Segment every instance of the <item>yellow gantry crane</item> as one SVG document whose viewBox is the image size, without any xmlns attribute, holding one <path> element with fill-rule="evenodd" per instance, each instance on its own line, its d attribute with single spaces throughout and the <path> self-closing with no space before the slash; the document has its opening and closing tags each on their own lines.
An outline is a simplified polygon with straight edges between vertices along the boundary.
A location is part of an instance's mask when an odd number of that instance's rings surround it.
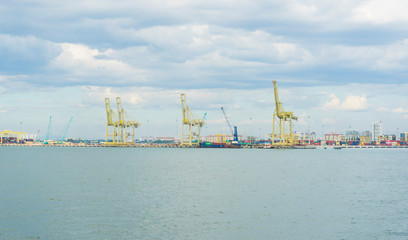
<svg viewBox="0 0 408 240">
<path fill-rule="evenodd" d="M 276 81 L 272 81 L 274 86 L 274 90 L 275 100 L 276 107 L 274 113 L 273 122 L 272 143 L 273 145 L 282 146 L 293 146 L 294 141 L 294 137 L 292 131 L 292 120 L 297 120 L 298 118 L 292 114 L 294 113 L 292 112 L 285 112 L 281 102 L 279 100 L 277 85 Z M 279 132 L 275 132 L 275 125 L 279 127 Z M 288 122 L 289 131 L 287 131 L 286 126 L 285 128 L 286 122 Z M 279 140 L 275 143 L 275 139 Z"/>
<path fill-rule="evenodd" d="M 134 144 L 135 129 L 141 125 L 138 121 L 129 121 L 126 112 L 123 108 L 122 103 L 120 97 L 116 97 L 117 109 L 117 117 L 114 111 L 110 106 L 110 102 L 109 98 L 105 98 L 105 104 L 107 117 L 106 138 L 106 144 L 111 145 L 119 145 L 117 146 L 123 145 Z M 128 137 L 131 136 L 133 141 L 128 142 Z M 111 137 L 112 141 L 108 141 Z M 128 132 L 129 129 L 132 132 Z"/>
<path fill-rule="evenodd" d="M 116 118 L 116 116 L 113 110 L 110 106 L 110 102 L 109 98 L 105 98 L 105 104 L 107 117 L 106 136 L 106 144 L 114 145 L 118 142 L 117 138 L 118 134 L 117 133 L 119 125 L 119 123 Z M 112 138 L 112 141 L 110 142 L 109 143 L 108 138 Z"/>
<path fill-rule="evenodd" d="M 119 123 L 119 137 L 121 141 L 121 142 L 126 144 L 127 142 L 128 137 L 131 136 L 132 138 L 132 144 L 134 144 L 134 142 L 135 128 L 136 128 L 142 125 L 140 123 L 136 121 L 132 121 L 128 120 L 128 117 L 126 112 L 123 108 L 122 103 L 120 97 L 116 98 Z M 132 132 L 128 132 L 126 131 L 130 128 Z"/>
<path fill-rule="evenodd" d="M 13 138 L 13 140 L 16 140 L 16 143 L 20 143 L 20 140 L 25 139 L 27 134 L 26 132 L 22 132 L 7 130 L 0 132 L 0 144 L 3 144 L 3 140 L 8 141 L 8 139 Z"/>
<path fill-rule="evenodd" d="M 183 119 L 182 121 L 181 146 L 198 146 L 200 141 L 200 131 L 202 127 L 202 126 L 206 124 L 204 118 L 202 119 L 194 119 L 194 116 L 190 108 L 188 107 L 185 94 L 181 94 L 181 102 Z"/>
</svg>

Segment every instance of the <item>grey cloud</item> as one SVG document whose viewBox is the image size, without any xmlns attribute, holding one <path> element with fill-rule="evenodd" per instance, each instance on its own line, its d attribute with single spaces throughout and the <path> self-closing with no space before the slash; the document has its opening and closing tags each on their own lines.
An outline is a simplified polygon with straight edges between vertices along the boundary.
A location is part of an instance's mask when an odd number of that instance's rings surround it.
<svg viewBox="0 0 408 240">
<path fill-rule="evenodd" d="M 41 38 L 56 42 L 79 42 L 96 47 L 132 46 L 126 40 L 111 34 L 113 28 L 138 30 L 156 26 L 184 25 L 188 23 L 217 25 L 229 28 L 242 28 L 253 31 L 258 29 L 292 37 L 299 41 L 309 41 L 323 37 L 329 42 L 331 32 L 347 31 L 367 28 L 367 23 L 362 24 L 353 20 L 353 15 L 356 9 L 360 8 L 361 3 L 344 0 L 336 1 L 336 3 L 324 1 L 284 1 L 280 0 L 270 1 L 188 1 L 133 1 L 129 0 L 113 1 L 100 1 L 96 4 L 92 0 L 76 1 L 45 1 L 11 1 L 3 3 L 3 7 L 0 11 L 3 25 L 3 32 L 13 35 L 35 35 Z M 395 29 L 395 24 L 383 26 L 376 26 L 377 29 Z"/>
<path fill-rule="evenodd" d="M 0 35 L 0 59 L 3 74 L 38 74 L 30 79 L 41 84 L 45 83 L 60 86 L 72 85 L 119 86 L 147 86 L 173 88 L 260 88 L 269 86 L 271 78 L 284 80 L 297 79 L 297 84 L 306 85 L 316 82 L 331 84 L 342 84 L 355 81 L 378 82 L 385 76 L 397 82 L 406 77 L 405 65 L 407 57 L 398 53 L 398 47 L 406 48 L 405 40 L 395 39 L 391 42 L 401 42 L 390 47 L 382 47 L 378 44 L 366 44 L 362 46 L 352 46 L 353 35 L 345 36 L 341 33 L 366 29 L 367 24 L 353 22 L 353 9 L 359 8 L 360 4 L 344 0 L 334 4 L 323 1 L 237 1 L 233 4 L 229 1 L 150 1 L 144 2 L 127 0 L 97 2 L 86 0 L 82 1 L 20 1 L 16 3 L 6 2 L 0 10 L 2 22 L 6 23 L 3 29 L 6 34 Z M 88 58 L 76 58 L 66 49 L 61 48 L 62 44 L 84 47 Z M 392 68 L 398 70 L 393 73 L 387 71 Z M 374 54 L 368 49 L 375 48 Z M 347 79 L 340 83 L 338 79 Z M 344 37 L 338 41 L 338 36 Z M 373 69 L 378 70 L 374 75 Z"/>
<path fill-rule="evenodd" d="M 4 74 L 18 74 L 36 73 L 44 71 L 44 69 L 50 61 L 60 54 L 61 50 L 59 46 L 51 42 L 42 40 L 32 36 L 21 37 L 6 35 L 0 35 L 0 71 Z"/>
</svg>

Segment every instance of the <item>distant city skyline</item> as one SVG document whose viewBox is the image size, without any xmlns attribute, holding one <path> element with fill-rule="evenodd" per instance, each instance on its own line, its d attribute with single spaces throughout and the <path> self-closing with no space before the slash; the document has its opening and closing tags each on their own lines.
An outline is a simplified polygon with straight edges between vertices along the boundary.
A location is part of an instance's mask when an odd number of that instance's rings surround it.
<svg viewBox="0 0 408 240">
<path fill-rule="evenodd" d="M 180 136 L 181 118 L 180 94 L 185 92 L 188 104 L 199 118 L 207 112 L 207 124 L 202 131 L 202 135 L 229 134 L 229 129 L 219 107 L 224 107 L 228 117 L 241 135 L 263 136 L 272 132 L 274 101 L 272 79 L 277 81 L 281 101 L 286 111 L 293 111 L 299 120 L 294 122 L 294 131 L 324 133 L 344 133 L 349 129 L 371 131 L 372 122 L 382 121 L 384 134 L 395 134 L 408 131 L 408 28 L 408 1 L 392 0 L 385 3 L 378 0 L 356 1 L 251 1 L 160 1 L 149 2 L 108 0 L 96 3 L 92 1 L 23 1 L 5 1 L 0 4 L 0 114 L 0 130 L 24 131 L 41 137 L 46 135 L 49 116 L 53 115 L 52 130 L 53 135 L 61 135 L 68 123 L 70 116 L 74 117 L 66 138 L 98 139 L 104 138 L 106 121 L 104 98 L 120 97 L 129 116 L 143 125 L 136 131 L 136 136 Z"/>
</svg>

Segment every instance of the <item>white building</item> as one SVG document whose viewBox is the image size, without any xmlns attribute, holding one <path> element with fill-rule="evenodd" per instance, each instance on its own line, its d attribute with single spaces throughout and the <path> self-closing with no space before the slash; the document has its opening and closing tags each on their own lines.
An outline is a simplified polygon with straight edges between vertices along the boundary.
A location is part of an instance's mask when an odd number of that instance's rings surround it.
<svg viewBox="0 0 408 240">
<path fill-rule="evenodd" d="M 344 135 L 342 134 L 332 133 L 330 134 L 325 134 L 325 141 L 331 141 L 336 142 L 345 141 L 346 139 Z"/>
<path fill-rule="evenodd" d="M 379 141 L 379 137 L 382 136 L 383 136 L 383 125 L 381 121 L 377 121 L 379 122 L 374 122 L 372 125 L 372 141 L 376 141 L 375 142 Z"/>
<path fill-rule="evenodd" d="M 215 135 L 201 136 L 200 139 L 200 141 L 213 142 L 223 142 L 232 141 L 234 140 L 234 136 L 233 135 L 217 134 Z M 242 141 L 243 140 L 243 136 L 242 135 L 238 135 L 238 141 Z"/>
<path fill-rule="evenodd" d="M 314 141 L 316 138 L 316 134 L 315 132 L 309 133 L 299 132 L 295 132 L 295 138 L 300 141 Z"/>
</svg>

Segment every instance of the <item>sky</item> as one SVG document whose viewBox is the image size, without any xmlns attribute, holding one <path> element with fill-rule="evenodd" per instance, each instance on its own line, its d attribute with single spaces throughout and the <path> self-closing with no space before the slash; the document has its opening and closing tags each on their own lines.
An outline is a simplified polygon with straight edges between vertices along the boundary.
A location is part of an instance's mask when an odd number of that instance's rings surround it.
<svg viewBox="0 0 408 240">
<path fill-rule="evenodd" d="M 42 137 L 46 135 L 50 116 L 52 116 L 51 135 L 61 135 L 73 115 L 67 138 L 97 139 L 105 137 L 106 117 L 104 99 L 108 97 L 113 102 L 119 96 L 130 119 L 138 121 L 143 125 L 136 130 L 136 136 L 180 136 L 181 114 L 180 94 L 185 92 L 188 105 L 199 119 L 207 112 L 207 124 L 202 130 L 202 135 L 230 133 L 220 108 L 224 108 L 232 124 L 237 126 L 239 134 L 261 137 L 272 132 L 274 101 L 273 80 L 277 81 L 279 96 L 285 111 L 292 111 L 300 119 L 294 123 L 294 131 L 315 132 L 318 136 L 327 133 L 345 133 L 349 128 L 361 131 L 370 130 L 373 122 L 382 120 L 385 135 L 408 131 L 408 2 L 404 0 L 327 1 L 319 0 L 260 0 L 256 1 L 238 0 L 158 0 L 146 1 L 124 0 L 18 0 L 0 2 L 0 130 L 24 131 Z"/>
</svg>

